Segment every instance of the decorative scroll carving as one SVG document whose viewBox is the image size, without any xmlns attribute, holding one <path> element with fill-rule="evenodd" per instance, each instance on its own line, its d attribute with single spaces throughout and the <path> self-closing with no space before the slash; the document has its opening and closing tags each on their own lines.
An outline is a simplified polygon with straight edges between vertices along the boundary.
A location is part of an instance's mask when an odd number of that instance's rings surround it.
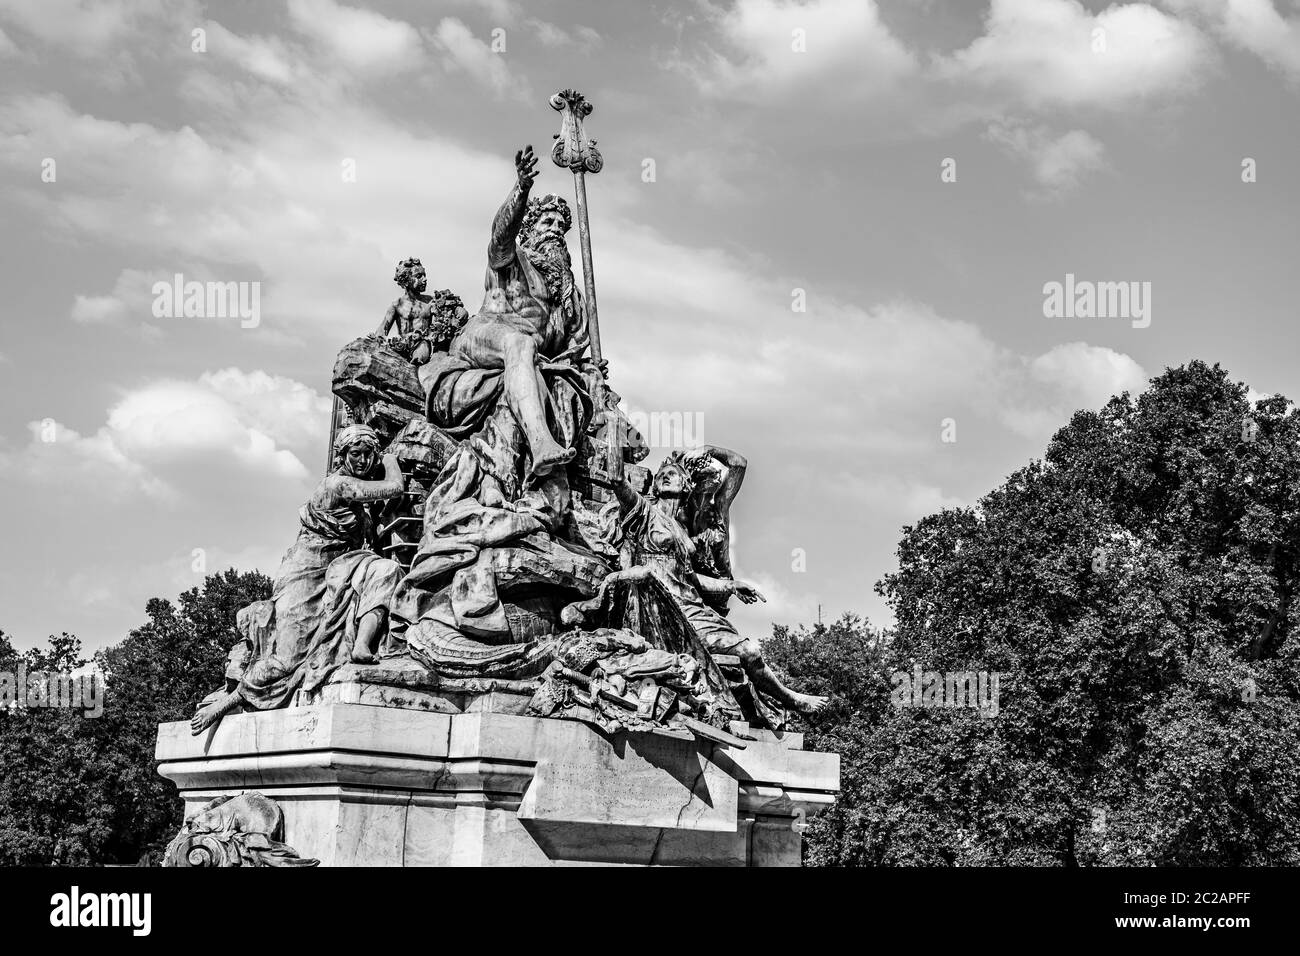
<svg viewBox="0 0 1300 956">
<path fill-rule="evenodd" d="M 233 797 L 223 796 L 213 800 L 187 821 L 165 851 L 163 867 L 261 867 L 318 866 L 319 860 L 300 857 L 294 849 L 283 842 L 283 814 L 276 802 L 259 793 L 252 792 Z"/>
</svg>

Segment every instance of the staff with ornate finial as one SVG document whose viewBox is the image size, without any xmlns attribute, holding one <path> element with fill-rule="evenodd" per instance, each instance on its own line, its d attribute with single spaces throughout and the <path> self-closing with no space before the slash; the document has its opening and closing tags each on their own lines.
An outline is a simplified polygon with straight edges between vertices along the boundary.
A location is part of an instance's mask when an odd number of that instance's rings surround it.
<svg viewBox="0 0 1300 956">
<path fill-rule="evenodd" d="M 602 360 L 594 282 L 590 233 L 585 184 L 585 173 L 598 173 L 603 166 L 603 160 L 594 140 L 586 140 L 582 120 L 592 112 L 593 106 L 577 91 L 566 89 L 551 96 L 549 101 L 552 108 L 562 113 L 562 130 L 554 136 L 555 141 L 551 154 L 555 165 L 572 170 L 575 182 L 577 215 L 584 276 L 589 330 L 593 360 L 598 366 Z"/>
<path fill-rule="evenodd" d="M 594 109 L 581 93 L 570 88 L 553 94 L 548 101 L 553 109 L 562 113 L 561 131 L 556 135 L 551 155 L 556 166 L 570 169 L 574 178 L 577 215 L 584 280 L 588 328 L 593 362 L 603 371 L 603 359 L 600 336 L 585 182 L 586 173 L 597 173 L 603 168 L 603 160 L 594 140 L 586 139 L 583 121 Z M 624 472 L 620 422 L 609 408 L 607 421 L 615 427 L 610 433 L 608 471 L 612 480 L 619 480 Z M 605 406 L 604 395 L 596 396 L 599 408 Z"/>
<path fill-rule="evenodd" d="M 337 434 L 342 426 L 341 402 L 337 395 L 333 395 L 329 436 L 328 440 L 325 475 L 328 475 L 333 467 L 333 463 Z"/>
</svg>

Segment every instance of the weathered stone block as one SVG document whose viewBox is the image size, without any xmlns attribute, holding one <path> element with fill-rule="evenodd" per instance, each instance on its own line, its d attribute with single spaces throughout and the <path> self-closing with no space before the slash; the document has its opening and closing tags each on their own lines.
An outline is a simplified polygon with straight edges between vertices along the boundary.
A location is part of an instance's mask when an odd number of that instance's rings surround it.
<svg viewBox="0 0 1300 956">
<path fill-rule="evenodd" d="M 449 437 L 439 428 L 422 418 L 411 418 L 394 437 L 388 448 L 389 452 L 396 456 L 403 467 L 404 473 L 417 472 L 436 477 L 460 444 Z"/>
<path fill-rule="evenodd" d="M 320 703 L 313 706 L 227 716 L 210 735 L 191 737 L 187 721 L 160 725 L 156 756 L 161 774 L 176 783 L 190 813 L 217 796 L 256 790 L 277 801 L 285 815 L 285 843 L 328 866 L 563 865 L 608 863 L 642 865 L 798 865 L 803 820 L 834 802 L 838 781 L 838 755 L 802 752 L 796 735 L 759 734 L 744 750 L 669 736 L 621 733 L 607 736 L 583 722 L 484 712 L 441 713 L 353 703 Z"/>
<path fill-rule="evenodd" d="M 424 415 L 425 397 L 414 365 L 396 352 L 384 340 L 368 335 L 350 343 L 338 353 L 333 373 L 333 392 L 347 404 L 355 421 L 368 425 L 390 437 L 410 420 Z"/>
</svg>

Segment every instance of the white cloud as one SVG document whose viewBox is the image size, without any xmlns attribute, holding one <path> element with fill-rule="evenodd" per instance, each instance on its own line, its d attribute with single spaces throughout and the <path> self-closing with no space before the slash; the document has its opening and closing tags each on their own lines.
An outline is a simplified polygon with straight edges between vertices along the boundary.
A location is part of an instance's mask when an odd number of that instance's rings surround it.
<svg viewBox="0 0 1300 956">
<path fill-rule="evenodd" d="M 586 49 L 593 49 L 599 46 L 603 43 L 603 38 L 597 31 L 589 27 L 579 25 L 573 28 L 573 36 L 578 45 Z"/>
<path fill-rule="evenodd" d="M 898 81 L 914 73 L 918 65 L 912 53 L 882 24 L 875 0 L 740 0 L 728 10 L 706 7 L 721 40 L 721 50 L 706 46 L 695 56 L 680 54 L 670 65 L 692 76 L 705 94 L 758 102 L 775 97 L 788 98 L 809 94 L 804 108 L 815 108 L 819 91 L 837 102 L 863 96 L 884 96 Z"/>
<path fill-rule="evenodd" d="M 0 474 L 45 490 L 75 488 L 94 491 L 96 495 L 111 499 L 139 492 L 153 498 L 172 500 L 174 491 L 124 454 L 107 431 L 102 429 L 94 435 L 85 436 L 52 418 L 27 423 L 31 441 L 24 448 L 16 450 L 0 450 Z"/>
<path fill-rule="evenodd" d="M 1192 25 L 1144 3 L 1116 4 L 1092 15 L 1078 0 L 992 0 L 983 35 L 964 49 L 936 61 L 935 75 L 955 84 L 970 84 L 1007 99 L 1008 104 L 1043 110 L 1061 107 L 1129 108 L 1156 99 L 1184 94 L 1197 88 L 1213 58 L 1213 45 Z"/>
<path fill-rule="evenodd" d="M 798 588 L 790 588 L 771 574 L 763 572 L 748 575 L 736 567 L 738 578 L 754 585 L 766 600 L 749 606 L 733 600 L 729 618 L 739 632 L 761 640 L 770 635 L 773 623 L 791 626 L 816 622 L 821 596 L 809 587 L 805 580 L 801 580 Z"/>
<path fill-rule="evenodd" d="M 304 68 L 283 40 L 277 37 L 243 37 L 232 32 L 219 23 L 210 20 L 204 27 L 208 35 L 207 47 L 208 55 L 234 63 L 256 78 L 283 85 L 292 82 L 295 78 L 306 79 Z"/>
<path fill-rule="evenodd" d="M 1079 408 L 1095 408 L 1123 390 L 1140 391 L 1147 377 L 1135 360 L 1112 349 L 1072 341 L 1039 355 L 1023 354 L 993 341 L 974 323 L 940 315 L 924 304 L 900 298 L 866 307 L 812 291 L 806 315 L 790 312 L 790 290 L 798 282 L 716 250 L 674 246 L 644 228 L 622 223 L 618 242 L 601 247 L 602 312 L 618 319 L 606 334 L 614 384 L 632 409 L 703 416 L 703 441 L 724 445 L 754 456 L 769 488 L 816 490 L 816 504 L 800 506 L 804 529 L 761 527 L 752 555 L 764 554 L 769 572 L 793 546 L 839 534 L 881 537 L 870 561 L 885 561 L 899 526 L 972 497 L 984 465 L 975 456 L 1027 442 L 1033 455 Z M 944 445 L 942 422 L 957 419 L 961 442 Z M 773 447 L 798 450 L 796 457 L 773 452 Z"/>
<path fill-rule="evenodd" d="M 534 18 L 529 18 L 526 22 L 527 29 L 531 30 L 543 46 L 554 48 L 573 46 L 588 52 L 601 45 L 603 41 L 599 33 L 592 28 L 580 25 L 564 28 L 552 23 Z"/>
<path fill-rule="evenodd" d="M 1059 345 L 1027 362 L 1020 380 L 1009 383 L 1001 415 L 1005 424 L 1015 432 L 1036 439 L 1044 439 L 1066 423 L 1074 410 L 1101 407 L 1113 396 L 1125 391 L 1135 394 L 1145 389 L 1149 375 L 1129 356 L 1107 348 L 1076 341 Z"/>
<path fill-rule="evenodd" d="M 78 294 L 75 298 L 71 314 L 73 320 L 80 323 L 95 324 L 115 322 L 121 318 L 124 313 L 124 307 L 120 300 L 112 296 L 85 296 Z"/>
<path fill-rule="evenodd" d="M 798 434 L 801 448 L 830 467 L 867 455 L 878 464 L 926 463 L 910 480 L 918 486 L 937 486 L 934 477 L 927 477 L 944 417 L 976 414 L 1021 436 L 1043 441 L 1078 408 L 1100 405 L 1114 392 L 1140 387 L 1145 378 L 1138 364 L 1124 354 L 1076 341 L 1037 356 L 1022 355 L 995 342 L 972 322 L 942 316 L 925 304 L 901 298 L 864 307 L 815 290 L 809 293 L 806 313 L 792 313 L 790 289 L 800 283 L 717 250 L 678 246 L 643 227 L 621 222 L 618 243 L 601 247 L 602 310 L 618 318 L 617 332 L 606 333 L 615 369 L 614 385 L 634 408 L 705 415 L 706 441 L 730 444 L 732 429 L 759 444 L 764 434 Z M 926 388 L 917 388 L 917 369 L 925 369 Z"/>
<path fill-rule="evenodd" d="M 288 7 L 291 21 L 298 31 L 313 38 L 322 48 L 331 61 L 361 72 L 389 73 L 416 68 L 420 63 L 425 52 L 418 31 L 405 21 L 391 19 L 373 11 L 341 5 L 330 0 L 289 0 Z"/>
<path fill-rule="evenodd" d="M 3 29 L 0 29 L 0 56 L 16 55 L 18 51 L 17 47 L 4 31 Z"/>
<path fill-rule="evenodd" d="M 165 0 L 7 0 L 0 8 L 0 17 L 46 43 L 74 50 L 79 54 L 88 56 L 119 51 L 125 41 L 142 22 L 158 16 L 166 6 Z"/>
<path fill-rule="evenodd" d="M 140 493 L 175 503 L 182 495 L 186 478 L 201 472 L 238 475 L 260 481 L 304 482 L 311 474 L 293 449 L 323 452 L 330 402 L 300 383 L 284 377 L 230 368 L 201 375 L 197 381 L 163 380 L 126 393 L 108 412 L 106 423 L 92 435 L 84 435 L 54 420 L 30 422 L 31 441 L 25 448 L 0 454 L 0 470 L 39 485 L 81 484 L 93 488 L 97 494 L 115 497 Z"/>
<path fill-rule="evenodd" d="M 244 333 L 262 344 L 274 336 L 306 331 L 339 342 L 373 328 L 396 291 L 390 280 L 395 261 L 416 254 L 430 266 L 434 287 L 456 287 L 470 301 L 484 269 L 482 242 L 465 242 L 467 235 L 487 236 L 497 193 L 503 198 L 513 175 L 509 156 L 491 156 L 395 126 L 373 112 L 340 106 L 329 124 L 318 123 L 315 110 L 271 100 L 240 133 L 115 122 L 78 113 L 57 97 L 24 97 L 0 103 L 0 137 L 12 144 L 40 138 L 54 156 L 76 164 L 78 176 L 58 190 L 42 189 L 38 180 L 13 194 L 36 208 L 53 231 L 105 245 L 150 267 L 123 271 L 112 290 L 82 289 L 74 312 L 79 321 L 148 317 L 152 282 L 181 272 L 188 280 L 261 281 L 261 325 Z M 0 168 L 22 169 L 25 158 L 20 149 L 0 149 Z M 358 183 L 344 183 L 340 173 L 344 157 L 355 163 Z M 436 210 L 440 228 L 428 229 L 428 216 L 412 210 Z"/>
<path fill-rule="evenodd" d="M 1011 156 L 1028 164 L 1039 189 L 1030 195 L 1058 197 L 1074 189 L 1086 174 L 1105 167 L 1105 147 L 1099 140 L 1083 130 L 1071 130 L 1059 136 L 1044 126 L 1007 122 L 994 122 L 987 131 L 986 136 Z"/>
<path fill-rule="evenodd" d="M 513 0 L 445 0 L 443 5 L 466 8 L 490 28 L 519 27 L 525 32 L 525 43 L 534 39 L 544 47 L 553 48 L 572 46 L 584 51 L 591 51 L 602 44 L 603 39 L 597 31 L 585 25 L 573 24 L 562 26 L 534 17 L 526 16 L 524 4 Z M 507 43 L 513 42 L 513 35 L 507 35 Z"/>
<path fill-rule="evenodd" d="M 489 18 L 496 24 L 510 24 L 515 22 L 522 16 L 522 8 L 513 0 L 448 0 L 449 5 L 467 7 Z"/>
<path fill-rule="evenodd" d="M 219 373 L 205 373 L 197 383 L 166 381 L 130 393 L 110 411 L 106 429 L 113 442 L 129 459 L 155 468 L 199 457 L 230 457 L 251 473 L 271 478 L 303 479 L 309 474 L 295 453 L 280 445 L 289 434 L 300 441 L 304 430 L 318 432 L 328 417 L 328 403 L 299 383 L 258 372 L 248 374 L 232 368 Z M 294 418 L 305 413 L 313 417 L 309 424 Z"/>
<path fill-rule="evenodd" d="M 703 95 L 754 104 L 780 103 L 798 106 L 790 121 L 856 107 L 874 136 L 888 138 L 945 134 L 970 122 L 985 124 L 1009 115 L 1080 110 L 1122 111 L 1147 108 L 1196 91 L 1217 61 L 1217 48 L 1195 25 L 1145 3 L 1114 4 L 1094 15 L 1078 0 L 991 0 L 982 35 L 951 54 L 933 54 L 924 59 L 881 21 L 876 0 L 739 0 L 726 10 L 704 1 L 700 18 L 684 18 L 682 33 L 688 39 L 666 65 L 689 76 Z M 807 53 L 796 53 L 792 48 L 792 30 L 806 31 Z"/>
<path fill-rule="evenodd" d="M 102 295 L 92 295 L 76 294 L 71 311 L 73 321 L 85 324 L 117 324 L 133 316 L 138 321 L 144 321 L 151 317 L 151 286 L 157 277 L 140 270 L 126 269 L 120 272 L 110 293 Z"/>
<path fill-rule="evenodd" d="M 464 73 L 489 90 L 499 99 L 514 98 L 527 102 L 532 95 L 527 81 L 513 74 L 507 64 L 505 57 L 492 51 L 489 44 L 475 36 L 468 26 L 459 19 L 448 17 L 440 21 L 432 37 L 435 48 L 444 55 L 439 60 L 447 71 Z"/>
<path fill-rule="evenodd" d="M 1256 55 L 1272 68 L 1282 73 L 1293 83 L 1300 83 L 1300 16 L 1284 16 L 1271 0 L 1161 0 L 1164 6 L 1178 13 L 1196 15 L 1217 35 L 1232 45 Z"/>
<path fill-rule="evenodd" d="M 294 448 L 317 445 L 323 456 L 331 400 L 305 385 L 289 378 L 260 371 L 245 372 L 237 368 L 226 369 L 205 373 L 200 377 L 199 384 L 219 397 L 237 411 L 239 420 L 273 438 L 279 444 Z"/>
<path fill-rule="evenodd" d="M 214 302 L 212 311 L 199 316 L 182 316 L 181 305 L 172 303 L 178 270 L 184 283 L 226 283 L 237 280 L 235 272 L 250 274 L 247 268 L 235 269 L 225 266 L 190 265 L 174 262 L 147 270 L 134 268 L 122 269 L 115 281 L 112 290 L 104 294 L 75 294 L 70 316 L 73 321 L 86 325 L 110 325 L 133 331 L 147 342 L 159 342 L 170 336 L 182 337 L 198 323 L 230 329 L 246 329 L 242 334 L 256 336 L 259 344 L 299 344 L 297 337 L 275 329 L 262 328 L 260 321 L 253 323 L 251 314 L 238 312 L 242 308 L 252 308 L 253 292 L 247 288 L 237 293 L 239 300 L 231 299 L 229 304 Z M 162 297 L 169 312 L 155 316 L 155 304 Z M 161 282 L 169 291 L 164 295 L 155 293 L 155 288 Z M 184 302 L 184 294 L 177 301 Z"/>
</svg>

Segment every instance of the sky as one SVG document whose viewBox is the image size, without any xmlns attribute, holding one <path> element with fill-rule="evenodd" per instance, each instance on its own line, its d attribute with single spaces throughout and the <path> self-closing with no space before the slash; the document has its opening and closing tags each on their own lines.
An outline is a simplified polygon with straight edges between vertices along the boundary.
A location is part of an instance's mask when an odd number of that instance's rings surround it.
<svg viewBox="0 0 1300 956">
<path fill-rule="evenodd" d="M 751 466 L 732 513 L 735 571 L 769 598 L 732 614 L 746 634 L 855 611 L 884 626 L 891 615 L 872 585 L 892 569 L 902 528 L 941 508 L 967 506 L 1035 458 L 1070 416 L 1190 359 L 1218 362 L 1260 394 L 1300 395 L 1294 336 L 1300 118 L 1300 0 L 1169 0 L 1112 4 L 1074 0 L 665 0 L 575 3 L 570 0 L 263 0 L 0 0 L 0 626 L 20 649 L 67 630 L 97 650 L 143 622 L 148 598 L 174 596 L 228 566 L 273 572 L 297 531 L 297 511 L 324 472 L 332 359 L 343 344 L 374 329 L 398 291 L 390 277 L 399 258 L 420 256 L 431 282 L 478 306 L 491 218 L 513 183 L 513 152 L 530 143 L 543 155 L 538 189 L 572 196 L 572 177 L 545 156 L 560 119 L 546 99 L 560 88 L 578 88 L 596 107 L 586 123 L 606 162 L 588 184 L 601 330 L 613 385 L 656 438 L 651 465 L 677 446 L 711 443 L 740 451 Z M 154 287 L 176 276 L 258 290 L 258 317 L 160 315 Z M 1123 283 L 1141 298 L 1053 314 L 1046 289 L 1065 283 Z"/>
</svg>

